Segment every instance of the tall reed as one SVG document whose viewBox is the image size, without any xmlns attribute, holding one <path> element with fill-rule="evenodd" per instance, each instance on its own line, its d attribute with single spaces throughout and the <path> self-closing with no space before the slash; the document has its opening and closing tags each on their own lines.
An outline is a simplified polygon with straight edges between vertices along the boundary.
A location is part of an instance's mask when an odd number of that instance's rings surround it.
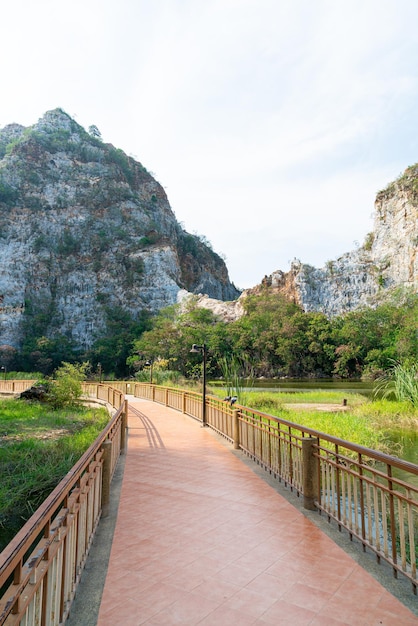
<svg viewBox="0 0 418 626">
<path fill-rule="evenodd" d="M 246 389 L 253 386 L 253 371 L 251 366 L 246 361 L 235 355 L 229 356 L 219 360 L 227 396 L 231 397 L 235 396 L 240 404 L 245 403 Z"/>
<path fill-rule="evenodd" d="M 375 397 L 381 397 L 386 398 L 393 396 L 400 402 L 406 401 L 410 403 L 414 406 L 418 406 L 418 363 L 403 364 L 395 362 L 389 371 L 384 373 L 377 381 L 374 391 Z"/>
</svg>

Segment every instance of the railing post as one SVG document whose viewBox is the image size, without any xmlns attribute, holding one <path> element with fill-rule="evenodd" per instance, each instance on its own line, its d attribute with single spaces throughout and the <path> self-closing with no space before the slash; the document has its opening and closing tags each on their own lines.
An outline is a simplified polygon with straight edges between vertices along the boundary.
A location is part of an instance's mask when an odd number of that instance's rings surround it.
<svg viewBox="0 0 418 626">
<path fill-rule="evenodd" d="M 318 464 L 318 460 L 314 453 L 315 447 L 317 440 L 312 437 L 304 437 L 302 440 L 302 463 L 303 485 L 303 505 L 306 510 L 316 510 L 315 501 L 318 495 L 318 472 L 317 468 Z"/>
<path fill-rule="evenodd" d="M 102 480 L 102 489 L 101 500 L 102 516 L 103 518 L 109 516 L 110 489 L 111 477 L 111 466 L 112 444 L 111 440 L 107 439 L 103 444 L 103 457 Z"/>
<path fill-rule="evenodd" d="M 168 390 L 166 387 L 165 392 L 165 405 L 167 408 L 168 404 Z"/>
<path fill-rule="evenodd" d="M 127 442 L 128 419 L 128 402 L 129 401 L 125 400 L 124 405 L 124 409 L 122 413 L 121 428 L 120 451 L 122 455 L 126 452 Z"/>
<path fill-rule="evenodd" d="M 182 413 L 185 414 L 186 412 L 186 392 L 182 392 Z"/>
<path fill-rule="evenodd" d="M 239 425 L 239 409 L 233 409 L 232 416 L 233 438 L 233 445 L 236 450 L 240 449 Z"/>
</svg>

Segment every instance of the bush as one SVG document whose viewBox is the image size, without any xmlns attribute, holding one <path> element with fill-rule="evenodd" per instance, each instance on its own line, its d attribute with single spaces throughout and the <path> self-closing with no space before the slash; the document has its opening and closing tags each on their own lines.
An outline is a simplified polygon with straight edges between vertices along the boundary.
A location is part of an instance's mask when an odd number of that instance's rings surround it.
<svg viewBox="0 0 418 626">
<path fill-rule="evenodd" d="M 74 404 L 79 400 L 82 394 L 82 387 L 81 382 L 86 378 L 86 374 L 89 367 L 89 363 L 78 364 L 74 364 L 63 362 L 60 368 L 55 371 L 55 380 L 49 384 L 49 389 L 48 400 L 54 408 L 60 408 Z"/>
</svg>

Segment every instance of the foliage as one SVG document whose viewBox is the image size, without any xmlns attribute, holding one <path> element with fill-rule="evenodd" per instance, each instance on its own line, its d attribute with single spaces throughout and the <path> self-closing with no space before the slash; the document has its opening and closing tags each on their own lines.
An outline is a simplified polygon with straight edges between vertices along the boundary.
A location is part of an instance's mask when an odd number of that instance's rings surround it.
<svg viewBox="0 0 418 626">
<path fill-rule="evenodd" d="M 162 358 L 167 360 L 169 369 L 178 371 L 183 375 L 194 377 L 199 375 L 201 361 L 196 362 L 196 356 L 190 354 L 191 347 L 194 343 L 198 344 L 207 343 L 212 334 L 216 321 L 211 311 L 191 305 L 186 312 L 180 314 L 178 306 L 169 307 L 160 312 L 153 320 L 153 328 L 143 334 L 141 338 L 134 342 L 132 354 L 128 359 L 128 364 L 135 369 L 139 355 L 145 355 L 146 359 L 153 359 Z M 215 375 L 214 367 L 212 363 L 213 353 L 208 356 L 207 368 L 208 374 Z"/>
<path fill-rule="evenodd" d="M 38 380 L 42 378 L 42 373 L 40 372 L 14 371 L 7 371 L 7 378 L 11 380 Z"/>
<path fill-rule="evenodd" d="M 109 146 L 106 155 L 106 159 L 111 163 L 115 164 L 120 170 L 124 175 L 129 184 L 133 184 L 134 180 L 134 169 L 132 164 L 132 160 L 127 156 L 123 150 L 114 148 L 113 146 Z"/>
<path fill-rule="evenodd" d="M 47 337 L 43 334 L 48 324 L 49 319 L 48 308 L 45 312 L 35 316 L 29 316 L 25 322 L 25 326 L 29 329 L 31 319 L 33 323 L 32 328 L 32 333 L 28 332 L 25 338 L 20 354 L 16 358 L 16 367 L 30 371 L 38 371 L 45 375 L 49 375 L 65 360 L 75 360 L 77 356 L 72 342 L 65 336 L 56 333 L 53 338 Z"/>
<path fill-rule="evenodd" d="M 375 238 L 375 233 L 373 232 L 369 232 L 366 236 L 365 241 L 363 245 L 364 250 L 369 251 L 372 249 Z"/>
<path fill-rule="evenodd" d="M 74 236 L 71 230 L 67 226 L 64 230 L 60 238 L 57 242 L 57 253 L 65 257 L 69 255 L 75 255 L 79 254 L 81 247 L 81 241 Z"/>
<path fill-rule="evenodd" d="M 206 343 L 208 347 L 208 373 L 209 377 L 223 376 L 223 360 L 244 359 L 251 365 L 255 377 L 325 377 L 358 378 L 362 376 L 375 378 L 389 367 L 392 359 L 412 359 L 418 352 L 418 335 L 416 331 L 416 320 L 418 316 L 418 295 L 412 295 L 404 304 L 396 300 L 373 309 L 364 309 L 331 319 L 320 313 L 304 313 L 299 306 L 280 295 L 274 294 L 266 290 L 259 295 L 250 295 L 244 300 L 245 314 L 235 322 L 227 323 L 216 319 L 212 312 L 198 307 L 193 299 L 189 301 L 187 310 L 181 312 L 177 306 L 162 311 L 149 321 L 152 328 L 135 341 L 128 362 L 134 369 L 138 352 L 154 359 L 159 357 L 169 360 L 169 369 L 178 370 L 184 375 L 191 377 L 199 374 L 201 364 L 189 353 L 192 343 Z"/>
<path fill-rule="evenodd" d="M 90 125 L 88 129 L 89 134 L 94 137 L 100 139 L 101 139 L 101 133 L 97 127 L 96 125 Z"/>
<path fill-rule="evenodd" d="M 394 363 L 390 369 L 386 371 L 377 379 L 377 383 L 375 387 L 375 395 L 379 397 L 387 398 L 394 396 L 400 402 L 408 402 L 414 406 L 418 406 L 418 362 L 410 363 Z"/>
<path fill-rule="evenodd" d="M 49 401 L 54 408 L 61 408 L 75 405 L 82 395 L 82 387 L 81 383 L 86 377 L 87 372 L 90 366 L 88 362 L 80 364 L 72 364 L 64 361 L 61 366 L 56 370 L 54 380 L 49 382 L 48 387 L 48 393 Z"/>
<path fill-rule="evenodd" d="M 152 372 L 152 381 L 154 384 L 172 387 L 184 386 L 187 383 L 178 371 L 168 369 L 168 361 L 164 359 L 158 359 L 150 365 L 151 361 L 143 357 L 141 358 L 138 354 L 138 359 L 136 362 L 136 366 L 141 368 L 136 372 L 135 377 L 138 382 L 151 382 L 151 370 Z"/>
<path fill-rule="evenodd" d="M 18 197 L 18 192 L 5 181 L 0 177 L 0 203 L 3 203 L 7 205 L 13 205 Z"/>
<path fill-rule="evenodd" d="M 242 359 L 251 366 L 254 377 L 370 378 L 375 380 L 390 368 L 393 361 L 405 363 L 412 362 L 418 353 L 418 334 L 415 329 L 418 316 L 418 294 L 395 294 L 394 299 L 375 308 L 358 310 L 330 319 L 318 312 L 304 312 L 299 305 L 266 289 L 257 295 L 249 295 L 242 301 L 246 312 L 240 319 L 228 323 L 218 319 L 212 311 L 197 306 L 197 298 L 190 298 L 186 305 L 169 307 L 152 317 L 146 311 L 134 317 L 125 308 L 115 305 L 108 293 L 98 293 L 97 299 L 106 319 L 106 329 L 98 331 L 98 338 L 90 349 L 84 353 L 77 352 L 70 338 L 53 332 L 49 324 L 56 315 L 53 298 L 34 294 L 25 303 L 22 327 L 24 338 L 22 348 L 15 353 L 6 369 L 37 370 L 48 376 L 62 361 L 73 362 L 90 361 L 95 369 L 100 362 L 104 373 L 122 377 L 138 372 L 138 354 L 154 360 L 160 358 L 168 361 L 167 369 L 192 379 L 201 377 L 201 357 L 190 353 L 191 344 L 208 345 L 207 372 L 209 378 L 223 377 L 224 373 L 222 367 L 223 360 Z M 141 280 L 142 260 L 127 256 L 125 260 L 125 275 L 128 282 L 135 285 Z M 68 252 L 75 243 L 68 237 L 65 243 Z M 101 232 L 96 235 L 106 240 L 109 233 Z"/>
<path fill-rule="evenodd" d="M 67 150 L 71 133 L 70 131 L 63 129 L 52 129 L 47 132 L 45 130 L 42 132 L 31 130 L 30 134 L 31 138 L 35 139 L 43 148 L 51 153 L 54 153 Z"/>
<path fill-rule="evenodd" d="M 106 318 L 106 330 L 101 333 L 100 337 L 96 340 L 86 356 L 87 359 L 96 366 L 100 363 L 103 371 L 108 374 L 112 373 L 118 377 L 123 377 L 127 376 L 130 369 L 130 365 L 127 360 L 132 351 L 133 343 L 137 337 L 142 335 L 149 327 L 149 312 L 143 311 L 135 318 L 127 311 L 121 307 L 107 305 L 103 307 Z"/>
<path fill-rule="evenodd" d="M 211 243 L 204 235 L 200 235 L 196 233 L 191 234 L 183 230 L 179 232 L 178 243 L 177 243 L 181 258 L 188 255 L 192 256 L 197 262 L 203 264 L 209 260 L 213 260 L 217 262 L 221 261 L 221 257 L 214 251 Z"/>
<path fill-rule="evenodd" d="M 364 309 L 352 312 L 338 317 L 333 320 L 333 335 L 337 350 L 334 371 L 337 376 L 348 377 L 365 375 L 374 378 L 390 367 L 392 361 L 412 358 L 416 355 L 418 347 L 418 339 L 416 331 L 416 320 L 418 316 L 418 294 L 413 294 L 406 302 L 402 303 L 395 300 L 372 309 Z"/>
</svg>

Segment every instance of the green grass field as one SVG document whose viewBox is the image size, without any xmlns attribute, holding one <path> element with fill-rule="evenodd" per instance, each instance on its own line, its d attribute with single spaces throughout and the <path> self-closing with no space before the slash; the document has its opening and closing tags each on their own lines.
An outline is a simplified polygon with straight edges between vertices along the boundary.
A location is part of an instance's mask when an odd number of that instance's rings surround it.
<svg viewBox="0 0 418 626">
<path fill-rule="evenodd" d="M 79 406 L 70 409 L 55 411 L 46 405 L 11 399 L 2 399 L 0 406 L 0 550 L 5 545 L 42 502 L 88 448 L 109 421 L 109 413 L 103 408 L 92 409 Z"/>
</svg>

